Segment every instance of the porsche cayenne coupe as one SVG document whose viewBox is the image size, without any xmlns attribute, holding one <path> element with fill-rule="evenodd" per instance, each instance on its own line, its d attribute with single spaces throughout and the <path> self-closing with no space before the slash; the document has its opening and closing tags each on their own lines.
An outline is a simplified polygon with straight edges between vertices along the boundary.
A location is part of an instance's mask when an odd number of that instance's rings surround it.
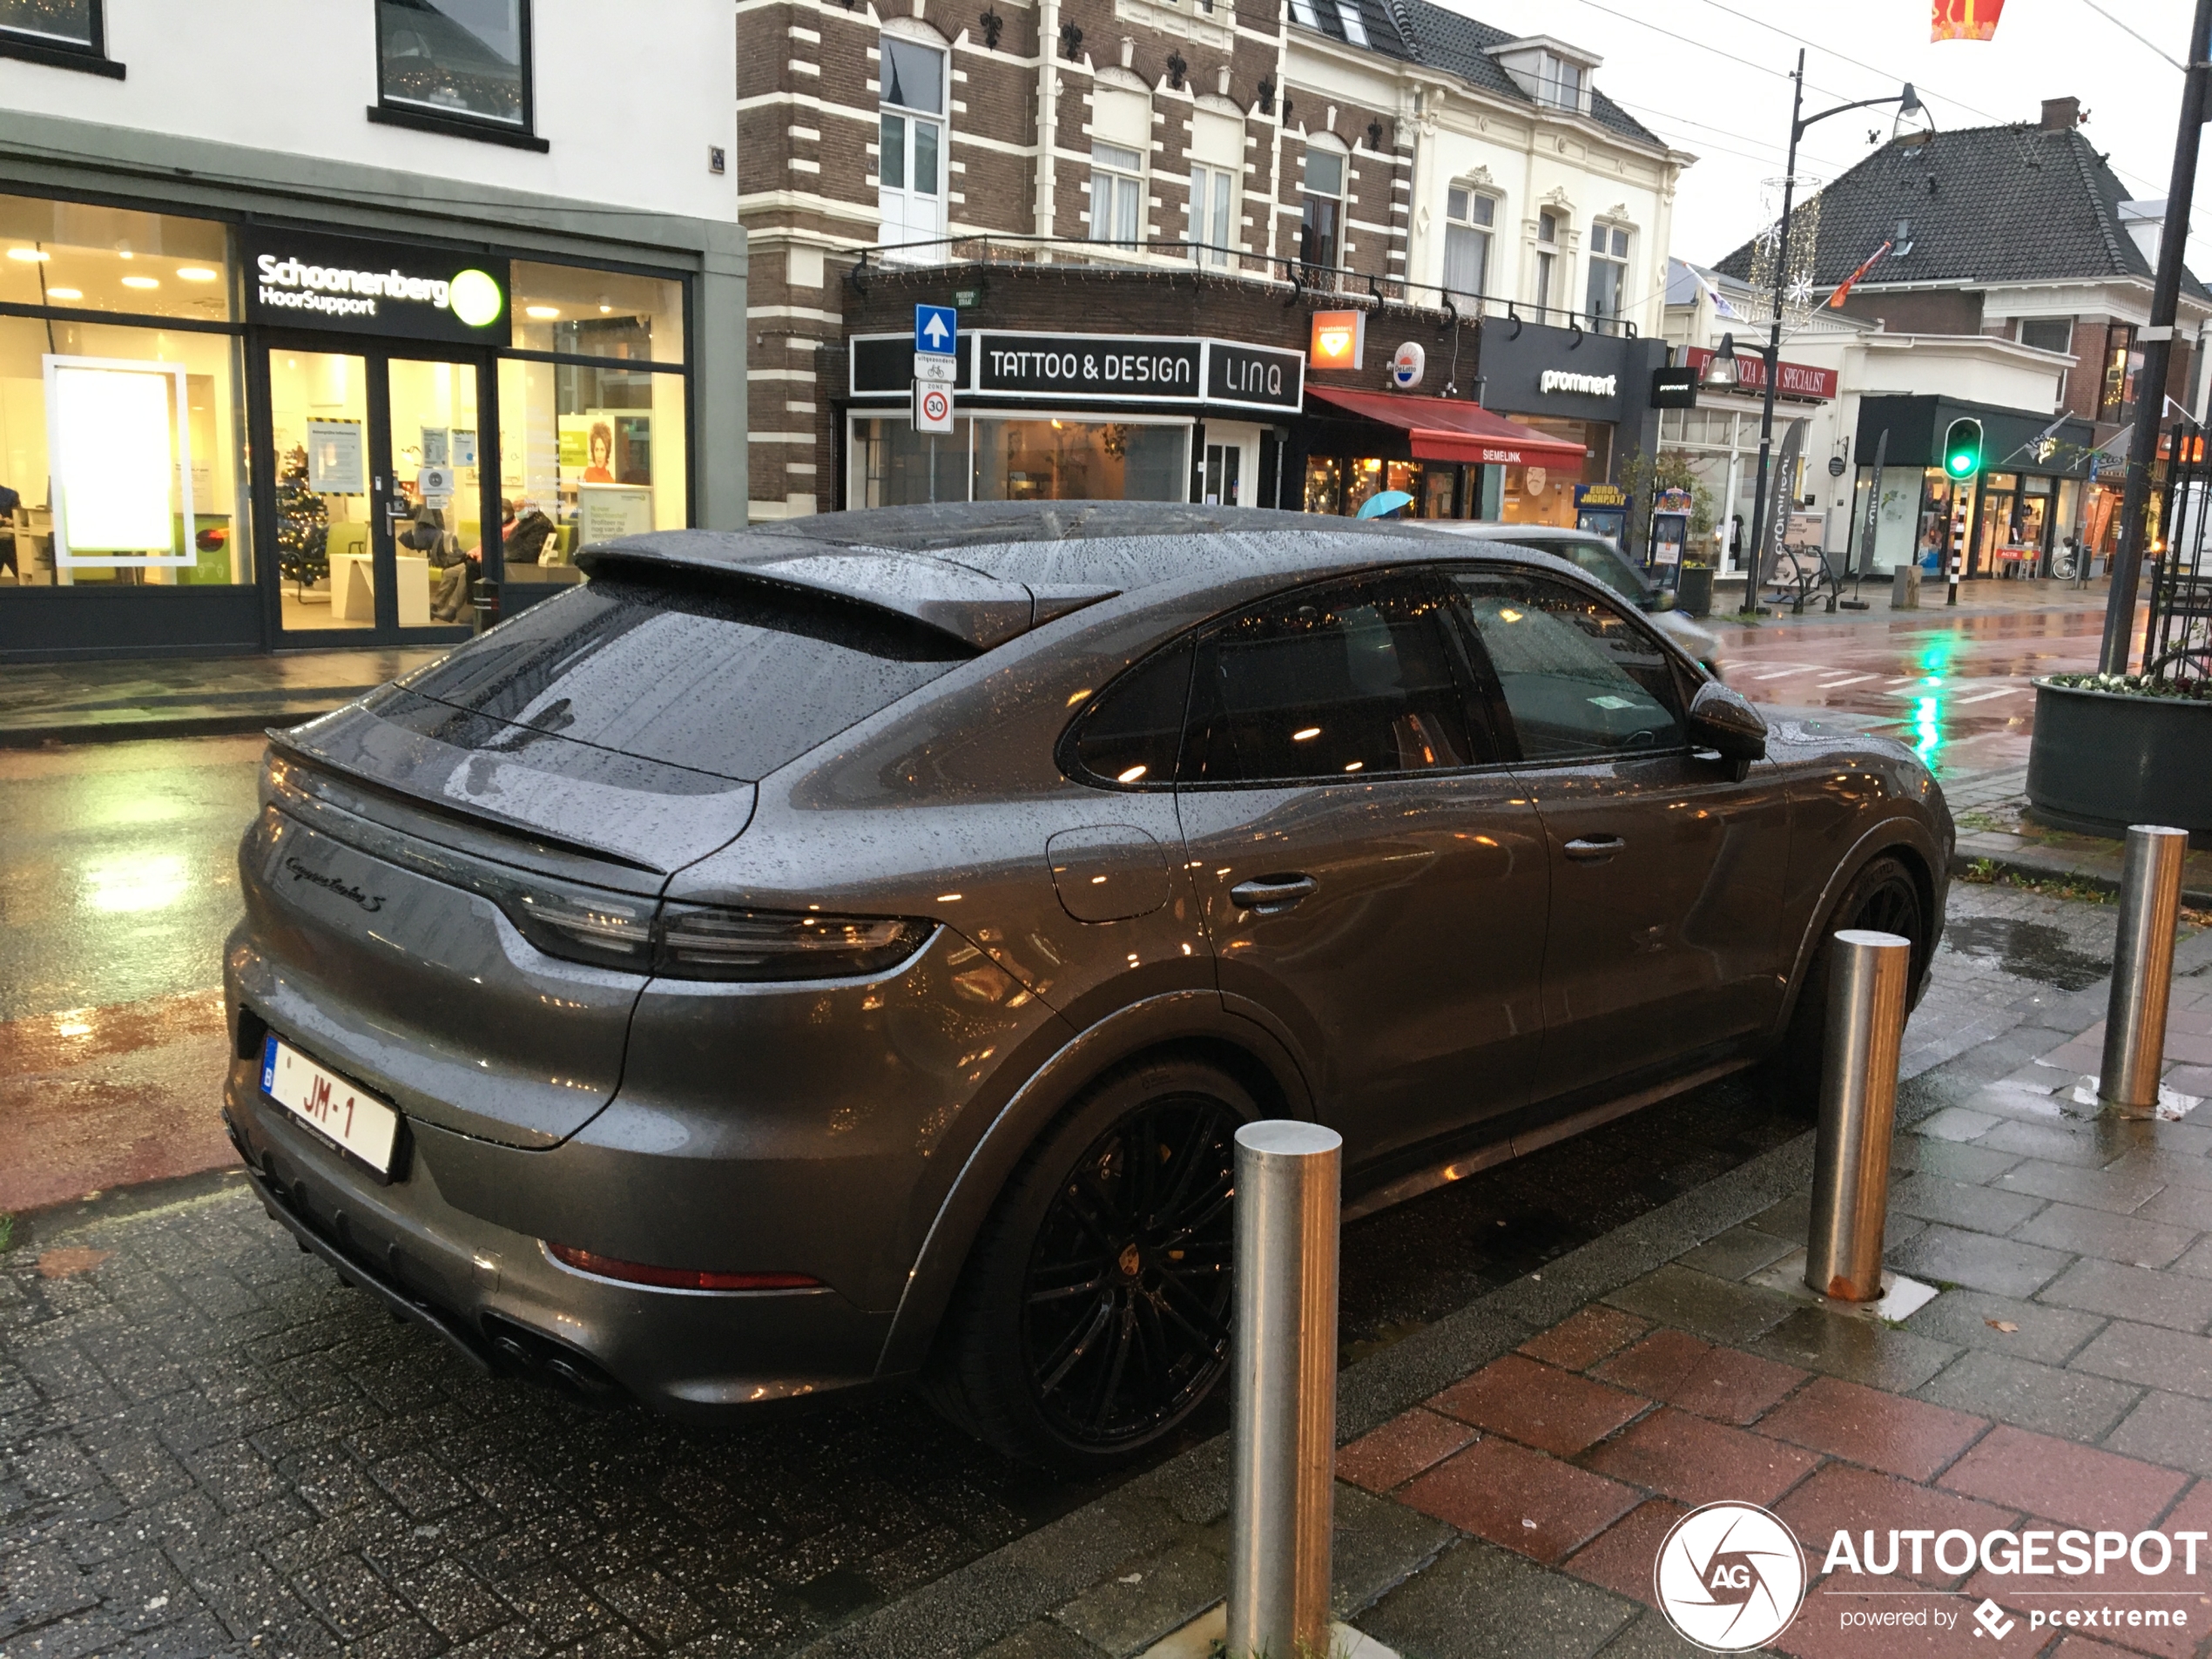
<svg viewBox="0 0 2212 1659">
<path fill-rule="evenodd" d="M 1366 1212 L 1762 1059 L 1800 1089 L 1822 1040 L 1824 939 L 1838 926 L 1881 926 L 1913 940 L 1920 981 L 1940 927 L 1952 827 L 1936 784 L 1906 748 L 1818 724 L 1766 723 L 1611 591 L 1555 557 L 1391 524 L 1141 503 L 994 503 L 836 514 L 745 533 L 657 532 L 585 554 L 590 580 L 332 715 L 273 736 L 241 861 L 246 915 L 226 947 L 233 1044 L 226 1120 L 269 1213 L 339 1271 L 479 1365 L 685 1413 L 912 1379 L 953 1419 L 1014 1454 L 1079 1468 L 1124 1459 L 1188 1417 L 1223 1374 L 1230 1315 L 1233 1130 L 1259 1116 L 1318 1119 L 1345 1136 L 1347 1214 Z"/>
</svg>

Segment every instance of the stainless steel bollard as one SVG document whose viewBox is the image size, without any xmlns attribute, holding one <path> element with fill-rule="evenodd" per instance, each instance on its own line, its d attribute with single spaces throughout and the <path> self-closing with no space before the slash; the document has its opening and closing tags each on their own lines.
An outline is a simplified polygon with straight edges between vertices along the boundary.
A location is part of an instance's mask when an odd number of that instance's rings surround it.
<svg viewBox="0 0 2212 1659">
<path fill-rule="evenodd" d="M 1855 928 L 1834 934 L 1805 1278 L 1807 1286 L 1824 1296 L 1858 1303 L 1878 1301 L 1882 1294 L 1882 1261 L 1897 1083 L 1912 954 L 1911 941 L 1895 934 Z"/>
<path fill-rule="evenodd" d="M 2101 1103 L 2128 1114 L 2148 1115 L 2155 1111 L 2163 1054 L 2188 832 L 2177 828 L 2133 825 L 2127 836 L 2114 968 L 2099 1084 Z"/>
<path fill-rule="evenodd" d="M 1237 1659 L 1327 1654 L 1329 1645 L 1342 1137 L 1323 1126 L 1288 1119 L 1246 1124 L 1237 1133 L 1232 1533 L 1226 1650 Z"/>
</svg>

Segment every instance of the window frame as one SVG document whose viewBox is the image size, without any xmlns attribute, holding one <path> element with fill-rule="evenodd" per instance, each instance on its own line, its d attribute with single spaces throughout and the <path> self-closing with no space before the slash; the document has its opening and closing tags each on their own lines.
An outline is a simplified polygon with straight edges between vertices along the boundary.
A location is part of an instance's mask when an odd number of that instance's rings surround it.
<svg viewBox="0 0 2212 1659">
<path fill-rule="evenodd" d="M 1600 765 L 1695 754 L 1695 745 L 1689 741 L 1688 713 L 1696 685 L 1705 677 L 1687 660 L 1686 654 L 1642 612 L 1623 608 L 1618 595 L 1576 568 L 1565 571 L 1535 568 L 1508 560 L 1458 560 L 1438 568 L 1453 602 L 1449 608 L 1462 657 L 1482 688 L 1485 714 L 1501 763 L 1516 770 Z M 1499 677 L 1453 577 L 1461 573 L 1510 576 L 1534 582 L 1548 581 L 1585 593 L 1656 649 L 1667 668 L 1674 698 L 1673 713 L 1683 737 L 1680 743 L 1665 746 L 1577 755 L 1527 758 Z"/>
<path fill-rule="evenodd" d="M 1591 225 L 1585 280 L 1585 314 L 1595 327 L 1608 322 L 1617 324 L 1624 319 L 1632 227 L 1608 220 L 1595 220 Z M 1609 273 L 1614 289 L 1613 307 L 1609 314 L 1598 311 L 1591 288 L 1602 271 Z M 1615 237 L 1622 243 L 1622 250 L 1617 253 L 1611 251 Z"/>
<path fill-rule="evenodd" d="M 1093 137 L 1089 161 L 1089 206 L 1090 242 L 1134 251 L 1144 247 L 1149 187 L 1146 154 L 1142 151 Z M 1109 233 L 1102 221 L 1110 217 L 1110 212 L 1102 212 L 1098 184 L 1103 177 L 1114 185 L 1107 192 L 1109 210 L 1121 199 L 1123 185 L 1133 188 L 1136 223 L 1127 236 Z M 1100 158 L 1101 149 L 1135 158 L 1130 166 Z"/>
<path fill-rule="evenodd" d="M 1503 203 L 1499 194 L 1470 183 L 1451 183 L 1447 185 L 1444 240 L 1444 260 L 1440 287 L 1453 295 L 1479 300 L 1486 295 L 1494 256 L 1497 220 Z M 1477 245 L 1480 279 L 1473 289 L 1457 287 L 1451 281 L 1452 235 L 1455 230 L 1462 233 Z M 1454 193 L 1466 198 L 1466 218 L 1454 217 L 1450 204 Z M 1477 202 L 1488 206 L 1488 222 L 1478 221 L 1474 216 Z"/>
<path fill-rule="evenodd" d="M 520 123 L 508 123 L 484 117 L 446 111 L 408 100 L 393 100 L 385 85 L 385 8 L 380 0 L 374 0 L 377 102 L 368 107 L 367 118 L 372 123 L 502 145 L 543 153 L 550 151 L 550 141 L 536 134 L 534 17 L 532 0 L 515 0 L 518 11 L 522 117 Z"/>
<path fill-rule="evenodd" d="M 1235 248 L 1239 181 L 1235 172 L 1195 158 L 1191 163 L 1191 186 L 1189 216 L 1188 242 L 1193 264 L 1225 270 Z M 1217 242 L 1212 239 L 1213 223 L 1201 223 L 1202 204 L 1207 221 L 1222 221 L 1223 236 Z"/>
<path fill-rule="evenodd" d="M 1357 0 L 1335 0 L 1337 17 L 1346 43 L 1364 48 L 1371 47 L 1371 44 Z"/>
<path fill-rule="evenodd" d="M 1298 251 L 1298 264 L 1315 270 L 1336 270 L 1342 253 L 1349 179 L 1349 154 L 1330 148 L 1318 148 L 1309 144 L 1301 157 L 1298 184 L 1300 215 Z M 1312 208 L 1323 203 L 1332 209 L 1327 259 L 1318 260 L 1309 256 L 1309 242 L 1313 231 Z M 1339 185 L 1334 193 L 1313 188 L 1307 181 L 1312 161 L 1316 154 L 1329 156 L 1339 166 Z"/>
<path fill-rule="evenodd" d="M 918 245 L 925 247 L 941 241 L 949 222 L 951 56 L 949 46 L 905 34 L 883 30 L 878 34 L 876 71 L 878 98 L 874 132 L 877 146 L 876 173 L 878 235 L 881 236 L 884 192 L 896 192 L 908 205 L 918 202 L 934 203 L 934 237 L 923 237 Z M 890 46 L 894 42 L 931 54 L 938 60 L 937 95 L 939 108 L 934 111 L 894 101 L 888 98 Z M 913 185 L 914 133 L 923 123 L 936 129 L 935 190 L 924 192 Z M 887 116 L 902 123 L 901 183 L 886 184 L 883 129 Z M 914 216 L 902 206 L 900 219 L 904 225 Z M 895 246 L 917 246 L 910 235 Z"/>
<path fill-rule="evenodd" d="M 125 65 L 109 57 L 106 51 L 105 0 L 88 0 L 91 14 L 90 38 L 83 44 L 71 44 L 65 37 L 47 36 L 0 24 L 0 57 L 117 79 L 126 78 Z"/>
</svg>

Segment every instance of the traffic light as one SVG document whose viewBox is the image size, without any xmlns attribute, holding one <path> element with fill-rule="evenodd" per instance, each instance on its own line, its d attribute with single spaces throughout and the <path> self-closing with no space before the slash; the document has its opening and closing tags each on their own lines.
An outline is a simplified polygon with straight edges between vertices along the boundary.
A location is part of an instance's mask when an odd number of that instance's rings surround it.
<svg viewBox="0 0 2212 1659">
<path fill-rule="evenodd" d="M 1962 480 L 1974 476 L 1981 469 L 1984 437 L 1981 423 L 1975 418 L 1960 418 L 1952 422 L 1948 430 L 1945 449 L 1944 467 L 1948 476 L 1955 480 Z"/>
</svg>

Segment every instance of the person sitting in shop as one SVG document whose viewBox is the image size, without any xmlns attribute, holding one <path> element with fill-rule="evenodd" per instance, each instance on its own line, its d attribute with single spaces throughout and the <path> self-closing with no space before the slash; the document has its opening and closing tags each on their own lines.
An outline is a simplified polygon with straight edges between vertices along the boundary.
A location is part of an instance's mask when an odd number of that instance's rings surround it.
<svg viewBox="0 0 2212 1659">
<path fill-rule="evenodd" d="M 479 567 L 459 547 L 457 541 L 445 528 L 442 510 L 425 504 L 416 507 L 414 516 L 395 536 L 401 547 L 424 554 L 430 567 L 438 573 L 433 583 L 429 610 L 434 622 L 459 622 L 468 608 L 472 581 Z"/>
</svg>

